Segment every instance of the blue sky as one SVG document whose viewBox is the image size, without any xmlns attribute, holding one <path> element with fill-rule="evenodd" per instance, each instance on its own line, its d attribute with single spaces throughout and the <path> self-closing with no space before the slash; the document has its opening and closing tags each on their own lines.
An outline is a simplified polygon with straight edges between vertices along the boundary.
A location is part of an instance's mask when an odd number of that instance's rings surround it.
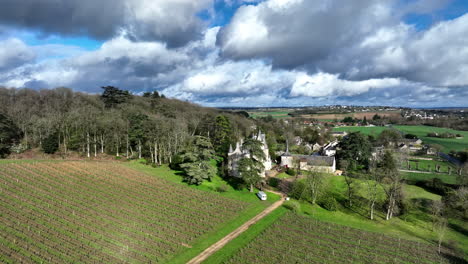
<svg viewBox="0 0 468 264">
<path fill-rule="evenodd" d="M 468 94 L 468 0 L 357 0 L 351 5 L 346 0 L 326 0 L 319 2 L 304 0 L 201 0 L 197 1 L 143 0 L 61 1 L 61 5 L 37 0 L 6 2 L 0 11 L 0 86 L 15 88 L 49 89 L 62 86 L 90 93 L 100 92 L 99 86 L 115 85 L 136 93 L 157 90 L 169 96 L 210 106 L 252 106 L 345 104 L 418 106 L 467 106 L 464 99 Z"/>
</svg>

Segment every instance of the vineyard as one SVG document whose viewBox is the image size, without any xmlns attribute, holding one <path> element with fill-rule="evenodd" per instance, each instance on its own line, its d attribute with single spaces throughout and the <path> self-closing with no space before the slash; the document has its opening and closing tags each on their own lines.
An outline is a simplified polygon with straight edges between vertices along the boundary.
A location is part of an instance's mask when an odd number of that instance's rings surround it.
<svg viewBox="0 0 468 264">
<path fill-rule="evenodd" d="M 177 184 L 110 162 L 69 162 L 8 163 L 0 165 L 0 263 L 34 262 L 39 263 L 124 263 L 153 263 L 164 262 L 193 245 L 200 236 L 217 230 L 224 222 L 234 219 L 242 211 L 249 207 L 248 203 L 225 198 L 216 194 L 202 191 Z"/>
<path fill-rule="evenodd" d="M 363 231 L 344 226 L 318 221 L 309 217 L 295 215 L 290 212 L 283 216 L 273 224 L 266 229 L 244 247 L 237 251 L 226 263 L 457 263 L 457 258 L 453 257 L 447 252 L 443 252 L 440 256 L 437 251 L 437 246 L 424 243 L 405 240 L 380 234 Z M 458 262 L 464 263 L 462 259 Z"/>
</svg>

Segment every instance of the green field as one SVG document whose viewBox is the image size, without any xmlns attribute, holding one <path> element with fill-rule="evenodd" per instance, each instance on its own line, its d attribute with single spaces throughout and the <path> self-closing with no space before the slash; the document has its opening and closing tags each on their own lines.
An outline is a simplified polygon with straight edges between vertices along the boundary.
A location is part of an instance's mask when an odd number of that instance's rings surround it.
<svg viewBox="0 0 468 264">
<path fill-rule="evenodd" d="M 289 111 L 251 111 L 253 112 L 248 112 L 250 116 L 250 117 L 255 118 L 266 117 L 271 116 L 274 118 L 288 118 L 289 116 Z"/>
<path fill-rule="evenodd" d="M 427 181 L 435 178 L 439 179 L 443 182 L 449 184 L 456 184 L 457 180 L 455 174 L 447 175 L 449 174 L 439 173 L 432 173 L 426 174 L 428 173 L 407 172 L 401 172 L 402 175 L 404 179 L 414 182 L 421 181 Z"/>
<path fill-rule="evenodd" d="M 406 171 L 401 172 L 404 178 L 408 180 L 415 181 L 430 180 L 434 178 L 437 178 L 448 184 L 456 184 L 457 174 L 457 168 L 452 164 L 446 161 L 438 160 L 437 158 L 433 158 L 436 160 L 430 160 L 412 159 L 410 156 L 409 163 L 410 167 L 408 168 L 408 163 L 402 164 L 401 169 L 414 171 L 416 172 L 412 172 Z M 440 171 L 436 173 L 436 167 L 438 164 L 440 167 Z"/>
<path fill-rule="evenodd" d="M 198 187 L 189 187 L 180 183 L 181 177 L 166 167 L 161 167 L 156 169 L 136 163 L 92 162 L 71 161 L 55 162 L 41 161 L 43 162 L 4 162 L 0 167 L 0 179 L 2 184 L 0 200 L 0 263 L 34 262 L 39 263 L 128 263 L 184 263 L 261 211 L 279 197 L 269 193 L 270 201 L 264 202 L 258 200 L 255 195 L 246 191 L 234 191 L 230 189 L 221 194 L 212 191 L 213 186 L 221 183 L 218 179 L 208 184 Z"/>
<path fill-rule="evenodd" d="M 443 152 L 447 153 L 452 150 L 459 151 L 468 150 L 468 131 L 461 131 L 444 128 L 435 127 L 427 126 L 399 126 L 385 127 L 340 127 L 334 128 L 334 131 L 360 132 L 369 135 L 377 136 L 384 130 L 393 128 L 398 130 L 404 133 L 413 134 L 417 136 L 423 140 L 424 144 L 437 144 L 443 146 Z M 445 139 L 441 138 L 427 137 L 427 134 L 432 132 L 441 133 L 447 132 L 454 134 L 459 134 L 463 135 L 463 139 Z"/>
</svg>

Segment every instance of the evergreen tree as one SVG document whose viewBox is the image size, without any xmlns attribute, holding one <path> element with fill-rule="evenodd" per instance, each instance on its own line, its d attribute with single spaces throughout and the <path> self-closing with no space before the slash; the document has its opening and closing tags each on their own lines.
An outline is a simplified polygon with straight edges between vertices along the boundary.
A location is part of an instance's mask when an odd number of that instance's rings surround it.
<svg viewBox="0 0 468 264">
<path fill-rule="evenodd" d="M 115 87 L 111 86 L 101 87 L 105 90 L 101 96 L 101 99 L 104 103 L 106 108 L 112 108 L 120 104 L 127 102 L 131 97 L 129 91 L 123 90 L 121 90 Z"/>
<path fill-rule="evenodd" d="M 55 132 L 51 134 L 43 140 L 42 148 L 45 153 L 49 154 L 53 154 L 57 151 L 59 147 L 58 142 L 58 134 Z"/>
<path fill-rule="evenodd" d="M 339 145 L 340 149 L 337 154 L 339 160 L 346 160 L 348 163 L 348 168 L 353 169 L 357 169 L 358 167 L 362 167 L 367 168 L 369 164 L 369 160 L 371 156 L 371 151 L 372 147 L 370 142 L 368 136 L 365 135 L 358 132 L 353 132 L 355 133 L 351 133 L 341 141 Z"/>
<path fill-rule="evenodd" d="M 180 166 L 186 175 L 184 180 L 190 184 L 195 184 L 199 185 L 205 180 L 211 180 L 215 176 L 217 171 L 216 167 L 211 164 L 211 162 L 214 157 L 214 152 L 213 147 L 211 143 L 208 138 L 200 136 L 194 136 L 189 142 L 178 158 L 181 162 Z"/>
<path fill-rule="evenodd" d="M 21 135 L 20 130 L 13 121 L 5 115 L 4 115 L 0 113 L 0 158 L 4 158 L 5 157 L 10 153 L 10 149 L 13 144 L 19 142 Z"/>
<path fill-rule="evenodd" d="M 243 149 L 249 151 L 250 157 L 243 158 L 239 161 L 238 168 L 240 175 L 244 181 L 249 187 L 250 192 L 253 192 L 253 186 L 259 183 L 262 179 L 261 174 L 264 169 L 263 161 L 265 160 L 265 155 L 262 149 L 262 143 L 259 141 L 251 138 L 246 140 L 243 144 Z"/>
<path fill-rule="evenodd" d="M 229 118 L 224 115 L 217 115 L 215 121 L 215 126 L 213 140 L 213 144 L 215 148 L 217 155 L 222 156 L 226 156 L 230 143 L 231 143 L 232 129 Z"/>
</svg>

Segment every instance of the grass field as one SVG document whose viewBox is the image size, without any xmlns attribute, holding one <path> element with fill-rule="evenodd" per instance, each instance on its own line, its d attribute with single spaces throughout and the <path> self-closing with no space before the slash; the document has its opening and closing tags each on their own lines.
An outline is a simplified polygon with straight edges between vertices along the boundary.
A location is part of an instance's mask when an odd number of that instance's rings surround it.
<svg viewBox="0 0 468 264">
<path fill-rule="evenodd" d="M 0 212 L 2 220 L 0 227 L 0 262 L 5 263 L 30 262 L 59 263 L 93 262 L 98 263 L 132 263 L 153 262 L 184 263 L 188 260 L 262 210 L 278 197 L 269 196 L 272 201 L 262 203 L 252 194 L 244 192 L 227 192 L 222 194 L 214 193 L 209 186 L 199 187 L 189 187 L 175 182 L 181 177 L 164 167 L 157 169 L 134 163 L 89 162 L 67 161 L 63 162 L 3 162 L 0 168 L 1 191 L 0 202 Z"/>
<path fill-rule="evenodd" d="M 288 118 L 289 116 L 289 111 L 251 111 L 253 112 L 248 112 L 251 118 L 257 118 L 271 116 L 274 118 Z"/>
<path fill-rule="evenodd" d="M 435 178 L 439 179 L 443 182 L 449 184 L 456 184 L 457 179 L 455 174 L 447 175 L 449 174 L 439 173 L 431 173 L 427 174 L 427 173 L 406 172 L 405 172 L 401 172 L 402 175 L 404 179 L 414 182 L 419 181 L 423 181 L 430 180 Z"/>
<path fill-rule="evenodd" d="M 443 152 L 447 153 L 452 150 L 459 151 L 468 150 L 468 131 L 461 131 L 443 128 L 426 126 L 393 126 L 391 127 L 340 127 L 334 128 L 334 131 L 338 131 L 359 132 L 369 135 L 378 136 L 383 130 L 388 129 L 394 128 L 404 133 L 413 134 L 417 136 L 422 139 L 425 144 L 437 144 L 443 146 Z M 445 139 L 441 138 L 427 137 L 427 134 L 431 132 L 442 133 L 446 132 L 456 134 L 460 134 L 464 137 L 460 139 Z"/>
<path fill-rule="evenodd" d="M 229 259 L 223 263 L 349 263 L 451 263 L 449 259 L 449 251 L 440 256 L 435 245 L 411 241 L 374 233 L 316 220 L 306 216 L 299 216 L 292 213 L 287 213 L 274 223 L 268 227 L 247 245 L 239 250 Z"/>
<path fill-rule="evenodd" d="M 444 147 L 443 151 L 448 153 L 450 150 L 461 151 L 468 149 L 468 131 L 461 131 L 443 128 L 434 127 L 426 126 L 394 126 L 399 130 L 406 133 L 414 134 L 421 138 L 426 144 L 436 144 L 440 145 Z M 447 139 L 431 137 L 427 137 L 427 134 L 432 132 L 441 133 L 446 132 L 456 134 L 460 134 L 464 137 L 461 139 Z"/>
<path fill-rule="evenodd" d="M 364 117 L 368 120 L 372 120 L 373 116 L 377 114 L 381 116 L 392 117 L 397 117 L 401 115 L 401 111 L 377 111 L 375 112 L 368 112 L 346 113 L 325 113 L 309 114 L 301 115 L 301 117 L 306 118 L 311 118 L 316 119 L 321 121 L 336 120 L 340 121 L 347 117 L 351 117 L 357 119 L 363 119 Z"/>
</svg>

